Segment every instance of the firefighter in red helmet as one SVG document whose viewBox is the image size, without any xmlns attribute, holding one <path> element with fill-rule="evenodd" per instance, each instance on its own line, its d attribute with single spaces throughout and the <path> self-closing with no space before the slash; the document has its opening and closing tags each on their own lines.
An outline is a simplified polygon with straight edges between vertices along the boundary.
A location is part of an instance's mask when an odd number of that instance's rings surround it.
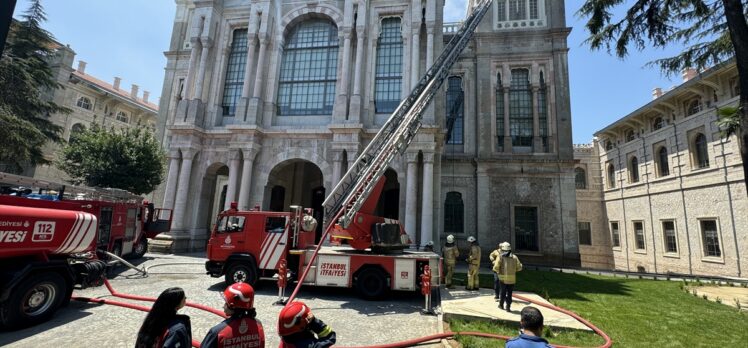
<svg viewBox="0 0 748 348">
<path fill-rule="evenodd" d="M 254 296 L 254 290 L 251 285 L 244 283 L 235 283 L 226 288 L 222 294 L 225 300 L 224 311 L 229 317 L 219 324 L 213 327 L 208 333 L 202 342 L 200 346 L 204 348 L 218 348 L 239 346 L 244 347 L 252 347 L 265 348 L 265 338 L 263 328 L 261 322 L 256 319 L 256 311 L 253 306 Z"/>
<path fill-rule="evenodd" d="M 323 348 L 330 347 L 336 343 L 336 335 L 332 328 L 313 315 L 309 307 L 302 302 L 297 301 L 289 304 L 279 313 L 278 332 L 281 337 L 281 341 L 280 348 Z"/>
</svg>

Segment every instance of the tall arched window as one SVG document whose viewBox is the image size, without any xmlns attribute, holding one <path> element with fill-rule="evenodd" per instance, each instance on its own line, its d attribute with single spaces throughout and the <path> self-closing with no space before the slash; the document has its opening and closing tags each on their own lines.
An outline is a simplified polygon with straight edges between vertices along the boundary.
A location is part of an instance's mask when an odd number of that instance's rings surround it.
<svg viewBox="0 0 748 348">
<path fill-rule="evenodd" d="M 630 163 L 630 173 L 631 177 L 630 178 L 632 183 L 636 183 L 639 182 L 638 160 L 635 156 L 631 158 Z"/>
<path fill-rule="evenodd" d="M 380 33 L 377 44 L 377 49 L 375 79 L 375 109 L 376 113 L 390 113 L 394 111 L 400 102 L 401 98 L 403 59 L 403 42 L 401 30 L 401 22 L 400 18 L 391 17 L 382 19 Z"/>
<path fill-rule="evenodd" d="M 615 168 L 613 164 L 609 164 L 607 170 L 607 179 L 609 188 L 615 188 L 616 186 L 615 172 Z"/>
<path fill-rule="evenodd" d="M 687 106 L 686 111 L 687 116 L 693 115 L 701 111 L 701 103 L 699 99 L 698 98 L 688 102 Z"/>
<path fill-rule="evenodd" d="M 463 144 L 464 126 L 464 96 L 462 86 L 462 78 L 457 76 L 448 77 L 448 86 L 446 94 L 446 108 L 449 133 L 449 144 Z M 448 123 L 452 123 L 450 128 Z"/>
<path fill-rule="evenodd" d="M 634 130 L 628 130 L 625 132 L 625 136 L 626 142 L 628 142 L 633 141 L 635 138 L 635 134 Z"/>
<path fill-rule="evenodd" d="M 511 72 L 511 83 L 509 96 L 510 128 L 510 133 L 512 137 L 512 146 L 532 146 L 533 134 L 532 92 L 530 87 L 529 78 L 529 70 L 525 69 L 513 69 Z"/>
<path fill-rule="evenodd" d="M 668 153 L 667 148 L 663 146 L 658 150 L 657 155 L 658 172 L 659 176 L 669 176 L 669 166 Z"/>
<path fill-rule="evenodd" d="M 500 72 L 497 75 L 496 102 L 496 116 L 497 148 L 503 149 L 504 143 L 504 139 L 505 127 L 504 123 L 505 111 L 504 90 L 502 86 L 502 78 Z"/>
<path fill-rule="evenodd" d="M 575 179 L 576 189 L 586 189 L 587 187 L 586 171 L 582 168 L 575 168 Z"/>
<path fill-rule="evenodd" d="M 232 43 L 227 65 L 224 87 L 222 104 L 223 116 L 234 116 L 237 103 L 242 93 L 248 50 L 248 39 L 247 28 L 234 30 Z"/>
<path fill-rule="evenodd" d="M 334 103 L 337 72 L 338 40 L 338 29 L 331 21 L 324 19 L 310 19 L 296 25 L 288 35 L 284 49 L 279 81 L 278 104 L 278 115 L 331 115 Z"/>
<path fill-rule="evenodd" d="M 92 110 L 91 109 L 92 104 L 89 98 L 85 97 L 80 97 L 77 101 L 76 105 L 81 108 L 88 110 Z"/>
<path fill-rule="evenodd" d="M 700 132 L 694 139 L 695 161 L 698 168 L 705 168 L 709 167 L 709 160 L 707 146 L 707 141 L 705 135 Z"/>
<path fill-rule="evenodd" d="M 539 131 L 542 142 L 544 152 L 549 152 L 548 135 L 548 118 L 547 95 L 547 88 L 544 77 L 544 74 L 541 70 L 539 77 L 539 82 L 540 86 L 538 92 L 538 105 L 537 107 L 538 111 Z"/>
<path fill-rule="evenodd" d="M 445 199 L 444 228 L 445 233 L 464 233 L 464 204 L 462 198 L 461 193 L 457 192 L 448 192 Z"/>
</svg>

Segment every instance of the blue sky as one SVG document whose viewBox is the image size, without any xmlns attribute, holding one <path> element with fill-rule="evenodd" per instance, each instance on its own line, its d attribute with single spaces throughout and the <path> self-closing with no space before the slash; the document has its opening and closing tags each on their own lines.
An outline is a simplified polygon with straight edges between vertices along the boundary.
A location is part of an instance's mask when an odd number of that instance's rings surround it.
<svg viewBox="0 0 748 348">
<path fill-rule="evenodd" d="M 70 45 L 77 54 L 77 58 L 88 62 L 86 72 L 110 83 L 116 75 L 123 78 L 122 87 L 128 90 L 132 83 L 139 85 L 141 90 L 150 90 L 153 102 L 161 93 L 166 60 L 163 54 L 168 48 L 174 15 L 175 4 L 173 0 L 43 0 L 49 21 L 44 25 L 60 42 Z M 656 87 L 667 89 L 680 83 L 680 76 L 673 76 L 671 80 L 661 75 L 658 69 L 644 67 L 648 61 L 677 53 L 677 47 L 666 51 L 654 50 L 633 53 L 625 60 L 620 60 L 603 51 L 592 52 L 582 43 L 586 37 L 583 20 L 574 15 L 584 0 L 566 0 L 567 16 L 567 25 L 573 28 L 568 40 L 573 133 L 574 143 L 585 143 L 591 141 L 593 133 L 650 101 L 652 89 Z M 446 21 L 459 21 L 464 15 L 467 0 L 446 0 L 444 11 Z M 28 7 L 28 0 L 19 0 L 16 9 L 16 17 Z"/>
</svg>

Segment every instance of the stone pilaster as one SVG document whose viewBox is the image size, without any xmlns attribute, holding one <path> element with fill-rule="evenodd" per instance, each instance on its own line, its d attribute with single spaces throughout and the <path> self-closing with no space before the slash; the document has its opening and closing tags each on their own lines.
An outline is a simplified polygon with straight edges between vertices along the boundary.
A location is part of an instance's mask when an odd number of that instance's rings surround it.
<svg viewBox="0 0 748 348">
<path fill-rule="evenodd" d="M 420 244 L 422 246 L 433 239 L 433 182 L 434 172 L 433 167 L 434 157 L 434 153 L 423 152 L 423 178 L 422 207 L 421 223 Z"/>
<path fill-rule="evenodd" d="M 405 222 L 405 230 L 414 245 L 417 243 L 416 235 L 417 229 L 417 208 L 418 204 L 417 175 L 418 167 L 417 169 L 418 152 L 407 152 L 405 155 L 407 163 L 406 195 Z"/>
<path fill-rule="evenodd" d="M 240 153 L 238 150 L 231 150 L 229 157 L 229 173 L 227 189 L 224 208 L 226 210 L 230 208 L 231 204 L 235 200 L 239 177 L 239 173 Z"/>
<path fill-rule="evenodd" d="M 258 150 L 252 148 L 242 149 L 243 159 L 243 164 L 241 182 L 239 190 L 239 199 L 238 201 L 239 209 L 244 211 L 249 210 L 249 199 L 251 188 L 251 182 L 253 166 L 253 162 Z"/>
</svg>

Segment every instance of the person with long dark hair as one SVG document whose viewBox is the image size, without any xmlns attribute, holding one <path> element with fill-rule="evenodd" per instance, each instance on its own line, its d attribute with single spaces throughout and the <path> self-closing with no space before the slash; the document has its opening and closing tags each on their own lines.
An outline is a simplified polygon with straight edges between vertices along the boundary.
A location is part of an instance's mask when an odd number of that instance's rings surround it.
<svg viewBox="0 0 748 348">
<path fill-rule="evenodd" d="M 224 313 L 229 317 L 211 329 L 202 342 L 200 348 L 246 347 L 265 348 L 265 337 L 262 324 L 256 317 L 256 311 L 253 305 L 254 299 L 254 290 L 251 285 L 244 283 L 235 283 L 226 288 L 223 293 L 223 297 L 225 301 L 224 308 Z"/>
<path fill-rule="evenodd" d="M 186 297 L 183 289 L 178 287 L 174 287 L 164 290 L 158 297 L 145 319 L 138 333 L 135 348 L 190 348 L 192 343 L 190 318 L 186 315 L 180 315 L 176 312 L 185 306 L 186 302 Z"/>
</svg>

